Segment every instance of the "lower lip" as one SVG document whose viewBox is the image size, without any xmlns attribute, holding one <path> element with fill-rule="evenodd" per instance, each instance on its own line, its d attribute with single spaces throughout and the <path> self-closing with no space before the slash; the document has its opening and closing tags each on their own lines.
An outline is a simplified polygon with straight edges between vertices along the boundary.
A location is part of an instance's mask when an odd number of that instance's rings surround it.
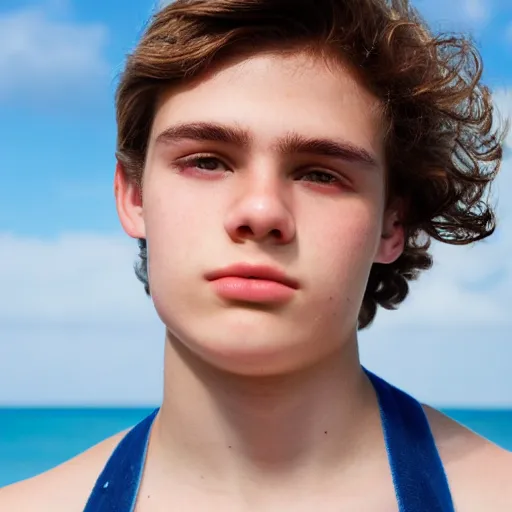
<svg viewBox="0 0 512 512">
<path fill-rule="evenodd" d="M 260 279 L 253 279 L 237 277 L 227 277 L 213 280 L 211 283 L 216 293 L 223 299 L 248 302 L 261 303 L 278 303 L 285 302 L 291 299 L 295 291 L 294 289 L 281 283 L 275 281 Z"/>
</svg>

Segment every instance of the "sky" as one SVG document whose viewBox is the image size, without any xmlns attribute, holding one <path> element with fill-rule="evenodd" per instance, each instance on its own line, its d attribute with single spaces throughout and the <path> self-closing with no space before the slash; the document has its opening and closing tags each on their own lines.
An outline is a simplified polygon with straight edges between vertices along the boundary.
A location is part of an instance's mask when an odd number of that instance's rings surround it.
<svg viewBox="0 0 512 512">
<path fill-rule="evenodd" d="M 137 253 L 137 244 L 122 232 L 115 211 L 112 185 L 116 131 L 113 95 L 127 53 L 134 47 L 151 13 L 158 7 L 157 1 L 93 0 L 0 0 L 0 340 L 0 405 L 97 405 L 144 406 L 157 404 L 161 397 L 163 344 L 164 330 L 132 269 Z M 435 267 L 412 285 L 410 298 L 395 312 L 380 311 L 373 326 L 360 335 L 361 355 L 364 365 L 426 402 L 441 407 L 512 407 L 512 224 L 512 136 L 508 137 L 505 161 L 494 193 L 498 206 L 499 228 L 494 237 L 469 248 L 434 246 Z M 466 31 L 472 34 L 485 59 L 484 79 L 494 92 L 496 105 L 503 118 L 512 115 L 512 2 L 505 0 L 417 0 L 415 4 L 436 30 Z"/>
</svg>

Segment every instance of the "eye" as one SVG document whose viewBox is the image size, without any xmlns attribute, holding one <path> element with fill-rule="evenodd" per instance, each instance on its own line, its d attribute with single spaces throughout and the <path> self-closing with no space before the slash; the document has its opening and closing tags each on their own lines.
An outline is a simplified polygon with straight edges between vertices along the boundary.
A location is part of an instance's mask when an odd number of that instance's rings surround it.
<svg viewBox="0 0 512 512">
<path fill-rule="evenodd" d="M 223 172 L 227 170 L 227 166 L 219 159 L 213 156 L 207 155 L 195 155 L 195 156 L 184 158 L 179 160 L 176 164 L 182 171 L 189 170 L 203 172 L 207 173 L 214 172 Z"/>
<path fill-rule="evenodd" d="M 300 175 L 300 180 L 314 183 L 324 185 L 332 185 L 341 183 L 341 179 L 335 175 L 325 171 L 319 170 L 314 170 L 305 172 Z"/>
</svg>

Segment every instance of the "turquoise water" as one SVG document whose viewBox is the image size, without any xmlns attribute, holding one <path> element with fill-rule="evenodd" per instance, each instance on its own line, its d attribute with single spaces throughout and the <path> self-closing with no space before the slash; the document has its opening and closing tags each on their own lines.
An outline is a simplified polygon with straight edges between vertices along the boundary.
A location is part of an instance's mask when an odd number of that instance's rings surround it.
<svg viewBox="0 0 512 512">
<path fill-rule="evenodd" d="M 152 411 L 150 409 L 0 409 L 0 487 L 16 481 L 30 477 L 49 469 L 74 456 L 109 436 L 135 424 Z M 501 446 L 512 451 L 512 410 L 444 410 L 445 413 Z"/>
</svg>

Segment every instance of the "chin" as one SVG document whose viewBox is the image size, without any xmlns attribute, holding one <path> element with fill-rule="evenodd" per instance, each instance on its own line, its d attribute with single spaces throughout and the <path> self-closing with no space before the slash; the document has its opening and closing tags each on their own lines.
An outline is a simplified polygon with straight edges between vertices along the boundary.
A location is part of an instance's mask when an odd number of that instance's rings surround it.
<svg viewBox="0 0 512 512">
<path fill-rule="evenodd" d="M 175 350 L 191 362 L 202 362 L 223 371 L 242 376 L 273 376 L 296 372 L 314 364 L 327 352 L 329 347 L 322 347 L 320 343 L 315 343 L 315 339 L 307 335 L 307 330 L 301 329 L 299 324 L 291 325 L 281 318 L 262 315 L 247 315 L 239 314 L 235 321 L 209 322 L 203 320 L 195 323 L 192 328 L 180 329 L 169 329 L 171 344 Z M 330 353 L 335 349 L 331 347 Z"/>
</svg>

